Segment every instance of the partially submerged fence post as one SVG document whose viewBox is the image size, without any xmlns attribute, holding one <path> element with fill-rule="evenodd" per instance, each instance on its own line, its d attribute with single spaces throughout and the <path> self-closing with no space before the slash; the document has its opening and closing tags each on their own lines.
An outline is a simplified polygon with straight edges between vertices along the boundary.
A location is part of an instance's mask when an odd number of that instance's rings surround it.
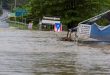
<svg viewBox="0 0 110 75">
<path fill-rule="evenodd" d="M 78 45 L 78 39 L 77 32 L 75 32 L 74 37 L 75 46 L 76 45 Z"/>
<path fill-rule="evenodd" d="M 40 23 L 39 25 L 39 29 L 41 32 L 42 28 L 42 25 Z"/>
</svg>

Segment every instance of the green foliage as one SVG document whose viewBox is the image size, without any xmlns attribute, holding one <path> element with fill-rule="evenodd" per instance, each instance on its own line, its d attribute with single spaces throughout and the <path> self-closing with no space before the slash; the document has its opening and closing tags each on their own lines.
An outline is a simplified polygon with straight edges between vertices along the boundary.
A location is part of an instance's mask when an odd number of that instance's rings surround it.
<svg viewBox="0 0 110 75">
<path fill-rule="evenodd" d="M 109 24 L 110 24 L 110 22 L 105 18 L 101 18 L 100 20 L 96 21 L 97 24 L 101 26 L 105 26 Z"/>
<path fill-rule="evenodd" d="M 12 11 L 13 10 L 15 9 L 15 0 L 0 0 L 0 2 L 2 2 L 3 9 L 4 8 Z M 28 1 L 29 0 L 16 0 L 16 7 L 21 7 L 25 5 Z"/>
<path fill-rule="evenodd" d="M 61 17 L 62 22 L 65 24 L 66 24 L 72 21 L 75 22 L 73 21 L 77 22 L 75 21 L 79 22 L 92 16 L 96 14 L 101 9 L 99 4 L 97 3 L 100 3 L 96 0 L 90 1 L 92 0 L 31 0 L 28 5 L 31 7 L 29 7 L 30 11 L 31 17 L 34 18 L 36 17 L 41 18 L 44 16 L 54 16 Z"/>
<path fill-rule="evenodd" d="M 110 0 L 17 0 L 17 6 L 19 6 L 21 8 L 26 8 L 24 9 L 28 10 L 28 15 L 24 17 L 34 20 L 35 24 L 37 22 L 38 24 L 39 19 L 40 19 L 44 16 L 53 16 L 60 17 L 63 24 L 66 25 L 71 22 L 76 23 L 76 24 L 79 23 L 79 22 L 89 18 L 96 15 L 109 9 L 110 9 Z M 13 7 L 14 5 L 14 0 L 8 0 L 8 6 L 11 8 L 15 8 Z"/>
</svg>

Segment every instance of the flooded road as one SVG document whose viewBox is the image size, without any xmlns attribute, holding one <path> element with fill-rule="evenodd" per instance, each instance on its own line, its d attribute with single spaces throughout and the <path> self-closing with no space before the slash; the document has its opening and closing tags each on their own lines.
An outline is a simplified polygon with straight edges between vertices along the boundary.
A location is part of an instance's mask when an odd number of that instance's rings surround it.
<svg viewBox="0 0 110 75">
<path fill-rule="evenodd" d="M 103 52 L 104 50 L 98 48 L 94 48 L 82 46 L 78 46 L 73 43 L 74 42 L 61 41 L 60 42 L 59 37 L 63 35 L 63 33 L 45 32 L 41 31 L 37 31 L 21 30 L 7 28 L 5 29 L 1 28 L 0 31 L 0 75 L 110 75 L 110 56 L 109 52 L 108 54 Z M 108 51 L 110 50 L 105 50 Z"/>
</svg>

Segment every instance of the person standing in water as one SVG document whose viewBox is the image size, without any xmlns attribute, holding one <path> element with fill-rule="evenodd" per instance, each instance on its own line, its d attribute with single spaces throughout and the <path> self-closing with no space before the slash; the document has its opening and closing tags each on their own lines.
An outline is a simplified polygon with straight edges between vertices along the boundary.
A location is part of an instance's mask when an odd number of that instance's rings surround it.
<svg viewBox="0 0 110 75">
<path fill-rule="evenodd" d="M 28 28 L 28 29 L 32 30 L 33 25 L 33 21 L 31 21 L 30 23 L 29 21 Z"/>
<path fill-rule="evenodd" d="M 67 40 L 71 40 L 72 39 L 71 36 L 72 33 L 75 32 L 74 36 L 76 36 L 77 28 L 77 23 L 72 21 L 73 22 L 71 22 L 67 24 L 67 30 L 68 28 L 67 32 L 68 30 L 67 35 Z"/>
</svg>

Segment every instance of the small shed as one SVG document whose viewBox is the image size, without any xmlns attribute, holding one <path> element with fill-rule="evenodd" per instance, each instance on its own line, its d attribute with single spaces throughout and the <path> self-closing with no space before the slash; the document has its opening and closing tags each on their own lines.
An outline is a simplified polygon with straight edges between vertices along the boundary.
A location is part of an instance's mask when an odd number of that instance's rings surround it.
<svg viewBox="0 0 110 75">
<path fill-rule="evenodd" d="M 56 23 L 59 24 L 57 23 L 61 24 L 60 18 L 54 17 L 45 17 L 45 15 L 42 19 L 42 20 L 39 21 L 39 30 L 54 30 L 54 27 Z"/>
</svg>

